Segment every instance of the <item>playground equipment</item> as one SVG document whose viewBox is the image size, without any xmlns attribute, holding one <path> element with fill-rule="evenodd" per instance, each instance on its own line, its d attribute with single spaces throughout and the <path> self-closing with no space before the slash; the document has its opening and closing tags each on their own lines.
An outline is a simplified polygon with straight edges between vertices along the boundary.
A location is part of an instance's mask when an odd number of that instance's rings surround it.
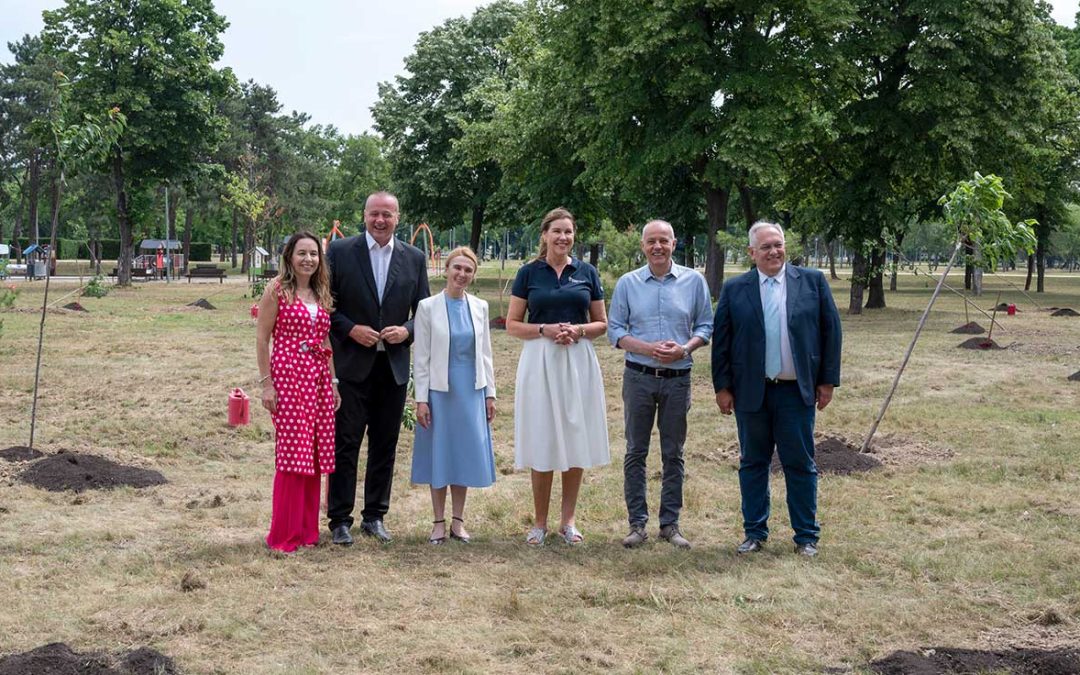
<svg viewBox="0 0 1080 675">
<path fill-rule="evenodd" d="M 415 245 L 416 238 L 422 232 L 426 234 L 428 257 L 431 275 L 438 275 L 441 271 L 440 267 L 441 251 L 437 251 L 434 244 L 433 233 L 429 226 L 425 223 L 421 223 L 413 229 L 409 244 Z"/>
<path fill-rule="evenodd" d="M 345 236 L 340 229 L 340 220 L 334 220 L 331 230 L 327 236 L 323 239 L 323 253 L 325 254 L 328 248 L 330 242 L 340 238 L 344 238 Z"/>
</svg>

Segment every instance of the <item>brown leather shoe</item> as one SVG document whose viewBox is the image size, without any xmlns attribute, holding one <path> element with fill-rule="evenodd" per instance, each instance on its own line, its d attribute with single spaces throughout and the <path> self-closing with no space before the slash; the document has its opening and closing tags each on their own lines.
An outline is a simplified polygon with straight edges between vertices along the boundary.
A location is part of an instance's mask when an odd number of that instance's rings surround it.
<svg viewBox="0 0 1080 675">
<path fill-rule="evenodd" d="M 681 534 L 677 524 L 671 524 L 660 528 L 659 538 L 669 542 L 676 547 L 682 549 L 690 549 L 693 545 Z"/>
<path fill-rule="evenodd" d="M 626 548 L 635 548 L 643 544 L 648 539 L 648 535 L 643 524 L 636 524 L 631 526 L 631 530 L 627 536 L 623 538 L 622 545 Z"/>
</svg>

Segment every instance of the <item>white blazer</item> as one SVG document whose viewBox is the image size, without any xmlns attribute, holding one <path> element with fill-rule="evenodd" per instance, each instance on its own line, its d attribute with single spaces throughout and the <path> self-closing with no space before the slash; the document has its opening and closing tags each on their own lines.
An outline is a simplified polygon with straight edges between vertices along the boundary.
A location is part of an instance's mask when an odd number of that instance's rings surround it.
<svg viewBox="0 0 1080 675">
<path fill-rule="evenodd" d="M 429 391 L 449 391 L 448 375 L 450 342 L 450 329 L 445 297 L 445 291 L 420 301 L 414 319 L 414 341 L 412 346 L 414 355 L 413 376 L 416 402 L 429 402 Z M 465 297 L 471 314 L 475 338 L 475 389 L 485 388 L 485 397 L 494 398 L 496 394 L 487 302 L 467 293 Z"/>
</svg>

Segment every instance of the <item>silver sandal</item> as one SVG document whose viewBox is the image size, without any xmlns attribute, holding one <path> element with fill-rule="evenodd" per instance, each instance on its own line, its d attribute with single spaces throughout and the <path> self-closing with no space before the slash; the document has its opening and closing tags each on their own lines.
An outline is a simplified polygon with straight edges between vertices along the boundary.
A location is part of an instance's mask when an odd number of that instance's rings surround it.
<svg viewBox="0 0 1080 675">
<path fill-rule="evenodd" d="M 568 525 L 560 528 L 560 533 L 565 543 L 572 546 L 577 545 L 582 543 L 584 538 L 580 531 L 573 525 Z"/>
<path fill-rule="evenodd" d="M 531 546 L 538 546 L 542 545 L 547 533 L 546 529 L 538 527 L 533 527 L 527 532 L 526 543 Z"/>
</svg>

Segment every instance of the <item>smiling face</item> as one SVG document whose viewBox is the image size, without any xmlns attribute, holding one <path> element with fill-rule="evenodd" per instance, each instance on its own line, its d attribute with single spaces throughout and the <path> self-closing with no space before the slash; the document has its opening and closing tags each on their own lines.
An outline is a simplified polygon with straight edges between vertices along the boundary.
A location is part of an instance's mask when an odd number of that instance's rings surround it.
<svg viewBox="0 0 1080 675">
<path fill-rule="evenodd" d="M 296 277 L 310 279 L 318 270 L 320 263 L 320 251 L 318 242 L 312 239 L 304 237 L 297 240 L 290 257 L 290 263 Z"/>
<path fill-rule="evenodd" d="M 366 229 L 380 246 L 385 246 L 391 238 L 398 223 L 399 208 L 397 198 L 387 193 L 376 193 L 369 196 L 365 204 L 364 219 Z"/>
<path fill-rule="evenodd" d="M 779 273 L 784 264 L 786 255 L 783 235 L 777 230 L 771 227 L 764 227 L 756 231 L 753 244 L 748 248 L 748 253 L 759 270 L 768 276 L 774 276 Z"/>
<path fill-rule="evenodd" d="M 641 246 L 649 265 L 650 269 L 654 274 L 665 273 L 670 270 L 672 256 L 676 243 L 672 227 L 664 221 L 652 221 L 645 226 L 642 233 L 642 241 Z"/>
<path fill-rule="evenodd" d="M 546 247 L 548 256 L 557 259 L 562 259 L 569 256 L 574 243 L 574 222 L 568 218 L 560 218 L 550 222 L 542 234 Z"/>
<path fill-rule="evenodd" d="M 461 293 L 465 291 L 472 282 L 475 277 L 476 269 L 473 261 L 463 255 L 458 255 L 448 260 L 446 269 L 447 281 L 447 289 L 453 297 L 459 297 Z"/>
</svg>

